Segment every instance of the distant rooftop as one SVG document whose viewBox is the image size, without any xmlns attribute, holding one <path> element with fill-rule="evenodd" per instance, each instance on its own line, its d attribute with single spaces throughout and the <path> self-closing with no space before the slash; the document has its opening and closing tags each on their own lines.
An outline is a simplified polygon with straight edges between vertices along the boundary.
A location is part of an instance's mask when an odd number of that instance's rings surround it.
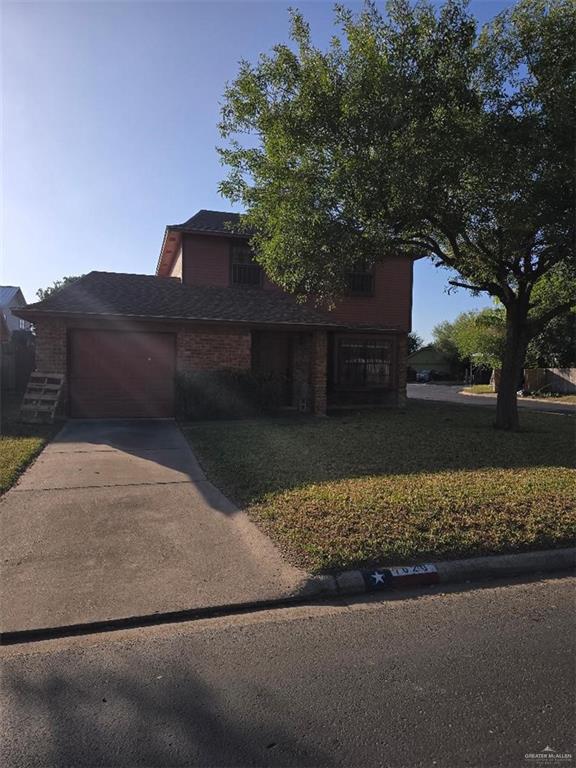
<svg viewBox="0 0 576 768">
<path fill-rule="evenodd" d="M 22 300 L 25 302 L 24 298 L 19 287 L 17 286 L 0 286 L 0 307 L 6 307 L 19 292 L 22 297 Z"/>
</svg>

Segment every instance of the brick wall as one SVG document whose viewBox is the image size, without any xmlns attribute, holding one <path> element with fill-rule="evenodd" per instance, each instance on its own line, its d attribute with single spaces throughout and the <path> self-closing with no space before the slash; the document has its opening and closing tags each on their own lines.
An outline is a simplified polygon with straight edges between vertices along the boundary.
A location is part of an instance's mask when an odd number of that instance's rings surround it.
<svg viewBox="0 0 576 768">
<path fill-rule="evenodd" d="M 251 334 L 249 330 L 243 330 L 222 332 L 183 328 L 177 333 L 177 369 L 181 372 L 186 372 L 225 369 L 232 369 L 249 370 L 251 366 Z"/>
<path fill-rule="evenodd" d="M 35 370 L 42 372 L 67 374 L 67 335 L 65 321 L 47 318 L 39 321 L 35 324 L 36 342 L 36 361 Z"/>
<path fill-rule="evenodd" d="M 397 403 L 399 407 L 404 407 L 406 403 L 407 366 L 408 342 L 407 334 L 400 334 L 397 340 L 397 354 L 396 358 L 397 368 Z"/>
<path fill-rule="evenodd" d="M 310 398 L 311 386 L 311 367 L 310 363 L 311 349 L 311 334 L 299 333 L 295 338 L 292 350 L 292 371 L 293 379 L 292 388 L 293 404 L 298 408 L 309 410 L 311 406 Z"/>
<path fill-rule="evenodd" d="M 323 415 L 326 413 L 327 399 L 327 333 L 323 331 L 313 332 L 312 341 L 311 382 L 312 392 L 312 412 L 317 415 Z"/>
</svg>

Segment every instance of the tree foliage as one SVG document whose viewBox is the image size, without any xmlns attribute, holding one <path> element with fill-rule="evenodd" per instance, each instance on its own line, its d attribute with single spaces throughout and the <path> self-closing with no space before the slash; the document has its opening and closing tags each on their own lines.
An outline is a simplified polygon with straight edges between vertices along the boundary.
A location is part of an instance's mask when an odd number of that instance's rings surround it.
<svg viewBox="0 0 576 768">
<path fill-rule="evenodd" d="M 505 339 L 505 319 L 503 310 L 498 308 L 487 308 L 481 311 L 461 313 L 452 323 L 445 321 L 434 328 L 435 346 L 463 363 L 472 362 L 477 365 L 500 367 Z"/>
<path fill-rule="evenodd" d="M 417 351 L 422 348 L 424 344 L 424 340 L 415 332 L 408 333 L 408 340 L 407 351 L 409 355 Z"/>
<path fill-rule="evenodd" d="M 501 307 L 496 306 L 479 311 L 462 313 L 452 322 L 444 321 L 433 328 L 434 346 L 454 362 L 465 364 L 471 362 L 500 369 L 504 352 L 506 333 L 505 310 Z M 575 365 L 576 357 L 576 313 L 565 313 L 549 322 L 545 329 L 531 340 L 528 346 L 525 363 L 527 367 L 571 367 Z"/>
<path fill-rule="evenodd" d="M 292 12 L 291 45 L 279 45 L 255 64 L 243 61 L 236 79 L 226 88 L 220 131 L 228 143 L 220 153 L 230 172 L 221 185 L 222 194 L 246 207 L 244 223 L 253 229 L 257 258 L 272 278 L 287 290 L 331 301 L 343 291 L 346 273 L 359 261 L 371 264 L 389 254 L 427 255 L 439 265 L 457 273 L 452 285 L 495 296 L 505 309 L 506 331 L 498 406 L 499 427 L 516 427 L 516 381 L 530 340 L 574 303 L 576 272 L 574 253 L 574 183 L 573 164 L 576 6 L 569 0 L 522 0 L 479 30 L 464 1 L 450 0 L 437 10 L 430 2 L 391 1 L 384 18 L 371 3 L 357 16 L 341 7 L 335 12 L 340 31 L 326 51 L 314 46 L 308 25 L 300 13 Z"/>
<path fill-rule="evenodd" d="M 54 281 L 52 285 L 47 287 L 43 289 L 38 289 L 36 294 L 40 300 L 44 300 L 54 293 L 76 281 L 83 276 L 64 276 L 62 279 Z"/>
<path fill-rule="evenodd" d="M 527 367 L 576 367 L 576 313 L 570 312 L 553 318 L 543 330 L 529 342 L 527 353 Z"/>
</svg>

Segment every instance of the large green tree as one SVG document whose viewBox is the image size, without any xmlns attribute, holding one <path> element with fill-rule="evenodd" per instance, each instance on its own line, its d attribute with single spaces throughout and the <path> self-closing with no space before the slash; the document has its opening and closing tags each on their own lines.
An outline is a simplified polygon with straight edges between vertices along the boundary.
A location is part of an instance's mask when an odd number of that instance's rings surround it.
<svg viewBox="0 0 576 768">
<path fill-rule="evenodd" d="M 298 13 L 292 13 L 292 45 L 279 45 L 255 63 L 242 62 L 236 79 L 226 88 L 220 129 L 226 143 L 219 151 L 230 172 L 220 186 L 223 194 L 246 208 L 245 224 L 253 229 L 257 258 L 274 280 L 288 290 L 330 302 L 343 291 L 346 274 L 357 261 L 372 263 L 394 253 L 428 257 L 449 270 L 452 285 L 497 297 L 506 312 L 506 336 L 496 420 L 498 428 L 517 428 L 516 384 L 530 340 L 573 303 L 575 287 L 574 228 L 574 167 L 573 163 L 575 72 L 574 38 L 576 11 L 572 0 L 523 0 L 480 29 L 464 3 L 451 0 L 439 9 L 424 1 L 413 6 L 407 0 L 392 0 L 384 17 L 370 3 L 358 17 L 341 7 L 335 10 L 340 31 L 325 51 L 314 46 L 306 20 Z M 543 280 L 556 289 L 539 290 Z"/>
</svg>

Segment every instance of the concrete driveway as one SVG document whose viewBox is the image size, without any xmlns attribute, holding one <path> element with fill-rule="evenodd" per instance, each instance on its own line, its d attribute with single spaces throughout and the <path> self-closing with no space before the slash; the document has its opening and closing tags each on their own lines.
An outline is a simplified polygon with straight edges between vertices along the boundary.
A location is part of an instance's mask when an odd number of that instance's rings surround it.
<svg viewBox="0 0 576 768">
<path fill-rule="evenodd" d="M 449 385 L 426 383 L 411 383 L 406 386 L 408 399 L 427 400 L 441 402 L 447 402 L 466 405 L 496 407 L 496 394 L 469 395 L 465 394 L 460 394 L 465 385 Z M 576 414 L 576 405 L 564 403 L 545 402 L 518 397 L 518 407 L 528 410 L 561 414 Z"/>
<path fill-rule="evenodd" d="M 287 564 L 272 543 L 206 479 L 185 438 L 173 421 L 70 421 L 0 502 L 1 556 L 1 631 L 39 628 L 274 598 L 307 590 L 307 574 Z"/>
</svg>

